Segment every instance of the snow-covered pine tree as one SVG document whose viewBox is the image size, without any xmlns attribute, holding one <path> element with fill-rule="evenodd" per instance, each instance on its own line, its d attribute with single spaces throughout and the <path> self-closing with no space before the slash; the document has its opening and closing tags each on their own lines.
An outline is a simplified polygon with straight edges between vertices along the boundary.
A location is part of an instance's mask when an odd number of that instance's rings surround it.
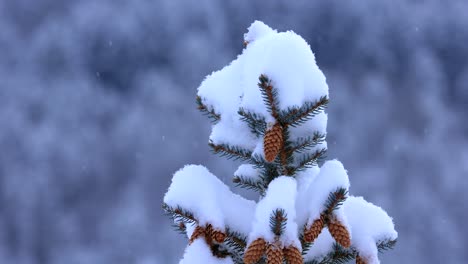
<svg viewBox="0 0 468 264">
<path fill-rule="evenodd" d="M 326 161 L 319 167 L 326 151 L 326 130 L 327 116 L 324 110 L 329 100 L 325 77 L 316 64 L 314 55 L 306 41 L 293 32 L 279 32 L 256 20 L 249 28 L 244 37 L 245 47 L 241 55 L 229 65 L 207 77 L 198 88 L 197 104 L 199 109 L 213 120 L 213 126 L 209 144 L 214 153 L 244 162 L 234 174 L 233 181 L 239 186 L 254 190 L 260 194 L 257 203 L 230 192 L 229 188 L 203 166 L 188 165 L 174 174 L 171 185 L 164 198 L 163 209 L 173 218 L 176 228 L 188 236 L 188 246 L 180 263 L 196 264 L 217 263 L 261 263 L 278 264 L 286 262 L 291 264 L 310 263 L 343 263 L 355 259 L 357 263 L 379 263 L 377 252 L 391 248 L 395 244 L 397 236 L 392 219 L 379 207 L 367 202 L 361 197 L 348 196 L 349 182 L 347 172 L 338 160 Z"/>
</svg>

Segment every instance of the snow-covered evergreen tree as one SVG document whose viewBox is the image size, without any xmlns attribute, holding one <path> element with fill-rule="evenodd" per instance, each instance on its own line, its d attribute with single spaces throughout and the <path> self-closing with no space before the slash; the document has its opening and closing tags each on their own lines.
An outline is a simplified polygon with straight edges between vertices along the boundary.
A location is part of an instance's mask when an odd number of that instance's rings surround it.
<svg viewBox="0 0 468 264">
<path fill-rule="evenodd" d="M 333 160 L 322 163 L 327 148 L 326 135 L 327 116 L 324 110 L 329 101 L 328 90 L 325 77 L 316 64 L 315 57 L 305 40 L 293 32 L 279 32 L 256 20 L 250 27 L 244 37 L 245 50 L 231 64 L 208 76 L 199 87 L 197 99 L 198 108 L 212 119 L 213 126 L 209 144 L 215 153 L 244 162 L 234 174 L 233 180 L 238 186 L 256 190 L 260 194 L 258 202 L 251 201 L 231 192 L 227 186 L 202 166 L 189 165 L 175 173 L 170 187 L 164 198 L 163 208 L 174 220 L 176 228 L 188 236 L 189 244 L 180 263 L 243 263 L 247 264 L 262 263 L 343 263 L 355 259 L 357 263 L 379 263 L 377 252 L 390 248 L 396 243 L 397 235 L 392 220 L 385 211 L 359 197 L 348 196 L 349 185 L 347 172 L 339 161 Z"/>
</svg>

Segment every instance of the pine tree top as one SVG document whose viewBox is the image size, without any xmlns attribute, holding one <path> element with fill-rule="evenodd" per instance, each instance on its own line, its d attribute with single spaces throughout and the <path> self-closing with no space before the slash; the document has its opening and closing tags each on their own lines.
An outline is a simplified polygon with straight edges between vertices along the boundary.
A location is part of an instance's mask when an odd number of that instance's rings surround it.
<svg viewBox="0 0 468 264">
<path fill-rule="evenodd" d="M 324 110 L 329 103 L 328 88 L 324 75 L 317 66 L 314 55 L 303 38 L 291 31 L 277 32 L 261 22 L 255 21 L 243 38 L 245 47 L 241 55 L 221 70 L 208 75 L 198 89 L 196 100 L 198 109 L 209 117 L 213 122 L 209 145 L 214 153 L 243 162 L 234 174 L 233 181 L 236 185 L 259 192 L 259 200 L 254 202 L 232 193 L 227 186 L 202 166 L 187 166 L 175 173 L 170 187 L 164 198 L 164 210 L 175 220 L 175 228 L 189 236 L 189 245 L 181 263 L 282 263 L 284 257 L 288 263 L 343 263 L 352 259 L 367 263 L 378 263 L 377 251 L 390 248 L 395 244 L 397 236 L 392 220 L 381 208 L 367 202 L 362 198 L 349 196 L 349 178 L 344 166 L 337 160 L 323 162 L 327 150 L 326 137 L 327 116 Z"/>
</svg>

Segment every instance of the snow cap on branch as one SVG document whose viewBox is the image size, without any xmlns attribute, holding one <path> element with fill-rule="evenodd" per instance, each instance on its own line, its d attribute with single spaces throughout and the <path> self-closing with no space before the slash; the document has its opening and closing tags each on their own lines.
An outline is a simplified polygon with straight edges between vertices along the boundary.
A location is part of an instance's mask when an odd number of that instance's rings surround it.
<svg viewBox="0 0 468 264">
<path fill-rule="evenodd" d="M 234 172 L 234 176 L 243 177 L 247 178 L 252 179 L 258 180 L 260 176 L 260 173 L 258 168 L 251 164 L 243 164 L 238 167 L 238 169 Z"/>
<path fill-rule="evenodd" d="M 279 240 L 285 246 L 293 245 L 300 249 L 301 245 L 297 237 L 298 227 L 296 223 L 296 208 L 295 210 L 296 190 L 297 186 L 294 178 L 285 176 L 281 176 L 273 180 L 269 185 L 265 196 L 257 205 L 255 215 L 255 219 L 253 224 L 252 231 L 249 236 L 249 242 L 261 237 L 272 244 L 275 240 L 276 235 L 271 231 L 271 216 L 278 210 L 282 211 L 283 215 L 286 219 Z"/>
<path fill-rule="evenodd" d="M 307 192 L 308 194 L 308 198 L 304 205 L 307 209 L 308 213 L 309 225 L 315 220 L 319 218 L 322 213 L 326 210 L 327 201 L 330 196 L 330 194 L 338 190 L 343 189 L 348 190 L 350 185 L 348 175 L 341 162 L 337 160 L 332 160 L 324 163 L 324 164 L 320 169 L 320 171 L 315 180 L 310 184 Z M 333 212 L 340 222 L 346 226 L 347 222 L 343 212 L 342 208 L 339 208 Z"/>
<path fill-rule="evenodd" d="M 263 74 L 271 80 L 271 84 L 276 91 L 279 99 L 278 105 L 280 110 L 286 110 L 290 107 L 300 107 L 306 102 L 312 102 L 317 100 L 323 96 L 328 96 L 328 88 L 325 77 L 316 64 L 314 55 L 309 46 L 303 38 L 291 31 L 266 35 L 264 38 L 260 38 L 246 48 L 241 56 L 244 61 L 244 65 L 242 69 L 242 83 L 244 90 L 241 105 L 244 109 L 261 114 L 266 117 L 268 117 L 267 107 L 262 103 L 263 101 L 260 91 L 257 85 L 259 76 Z"/>
<path fill-rule="evenodd" d="M 380 207 L 366 201 L 361 197 L 356 197 L 350 196 L 344 203 L 343 207 L 353 234 L 352 245 L 358 252 L 360 256 L 362 256 L 367 260 L 369 264 L 378 264 L 379 262 L 377 254 L 378 252 L 377 244 L 388 241 L 393 241 L 397 239 L 398 235 L 394 228 L 394 224 L 391 217 Z"/>
<path fill-rule="evenodd" d="M 254 213 L 255 203 L 231 192 L 228 187 L 204 167 L 199 165 L 188 165 L 175 173 L 173 177 L 172 182 L 164 198 L 164 203 L 175 208 L 179 207 L 192 213 L 200 226 L 211 224 L 215 229 L 224 230 L 226 225 L 235 231 L 248 233 Z"/>
<path fill-rule="evenodd" d="M 272 29 L 267 25 L 260 21 L 254 21 L 250 26 L 248 29 L 248 32 L 244 34 L 244 41 L 250 44 L 257 39 L 258 39 L 270 34 L 277 33 L 277 31 Z"/>
</svg>

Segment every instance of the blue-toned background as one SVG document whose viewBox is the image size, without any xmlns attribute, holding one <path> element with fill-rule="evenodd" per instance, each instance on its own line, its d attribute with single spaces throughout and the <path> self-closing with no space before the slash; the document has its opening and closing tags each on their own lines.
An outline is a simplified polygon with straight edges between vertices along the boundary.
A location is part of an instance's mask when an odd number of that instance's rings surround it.
<svg viewBox="0 0 468 264">
<path fill-rule="evenodd" d="M 386 209 L 393 218 L 400 235 L 397 248 L 382 255 L 382 263 L 468 263 L 468 227 L 467 223 L 468 174 L 468 2 L 460 0 L 395 1 L 309 1 L 185 0 L 163 1 L 125 0 L 0 0 L 0 263 L 41 264 L 135 263 L 140 264 L 178 263 L 187 240 L 173 231 L 161 208 L 162 198 L 175 171 L 187 163 L 204 164 L 228 184 L 237 164 L 212 155 L 206 145 L 211 123 L 196 110 L 195 100 L 196 88 L 206 75 L 230 62 L 242 50 L 243 34 L 250 23 L 258 19 L 282 31 L 292 29 L 309 42 L 330 87 L 328 158 L 339 158 L 348 170 L 351 181 L 351 194 L 363 196 Z"/>
</svg>

